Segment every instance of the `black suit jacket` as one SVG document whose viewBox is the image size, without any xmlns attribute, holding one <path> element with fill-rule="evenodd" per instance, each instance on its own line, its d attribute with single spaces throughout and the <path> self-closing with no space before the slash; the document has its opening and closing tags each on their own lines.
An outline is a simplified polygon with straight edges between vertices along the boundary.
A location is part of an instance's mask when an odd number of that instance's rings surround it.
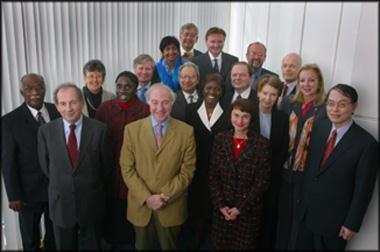
<svg viewBox="0 0 380 252">
<path fill-rule="evenodd" d="M 187 120 L 186 119 L 186 111 L 188 107 L 191 104 L 188 104 L 183 93 L 181 89 L 176 92 L 176 98 L 172 108 L 171 115 L 173 118 L 183 121 Z M 196 103 L 198 103 L 202 100 L 199 91 L 198 93 L 198 99 Z"/>
<path fill-rule="evenodd" d="M 33 116 L 25 103 L 11 112 L 2 117 L 2 169 L 6 191 L 9 201 L 13 201 L 20 200 L 28 202 L 45 202 L 48 200 L 47 193 L 48 180 L 41 170 L 38 160 L 37 145 L 37 134 L 39 125 Z M 48 103 L 44 103 L 50 118 L 52 121 L 60 116 L 54 104 Z"/>
<path fill-rule="evenodd" d="M 105 188 L 113 166 L 110 148 L 108 141 L 107 130 L 107 126 L 102 122 L 83 116 L 81 136 L 78 157 L 76 167 L 72 167 L 67 147 L 64 130 L 63 119 L 58 119 L 53 121 L 40 127 L 38 134 L 38 155 L 42 170 L 49 179 L 49 185 L 48 189 L 49 199 L 49 209 L 50 217 L 54 224 L 64 228 L 71 228 L 77 223 L 83 227 L 88 225 L 92 226 L 100 223 L 104 214 L 105 206 Z"/>
<path fill-rule="evenodd" d="M 332 235 L 337 236 L 342 225 L 356 232 L 359 231 L 362 221 L 371 198 L 377 177 L 378 167 L 378 143 L 370 134 L 354 122 L 347 132 L 334 148 L 321 170 L 319 166 L 321 161 L 332 125 L 328 118 L 317 123 L 312 131 L 309 156 L 305 167 L 304 190 L 301 206 L 298 215 L 299 220 L 305 217 L 307 228 L 317 234 L 327 236 Z"/>
<path fill-rule="evenodd" d="M 233 96 L 235 91 L 233 88 L 232 90 L 228 90 L 224 95 L 221 102 L 223 109 L 228 109 L 232 103 Z M 248 99 L 253 101 L 256 105 L 258 101 L 256 92 L 251 87 L 251 91 L 249 95 Z"/>
<path fill-rule="evenodd" d="M 198 56 L 202 54 L 202 52 L 194 48 L 193 57 L 194 57 Z"/>
<path fill-rule="evenodd" d="M 205 76 L 210 73 L 214 73 L 213 68 L 213 63 L 210 58 L 208 51 L 196 57 L 193 57 L 192 62 L 196 64 L 198 66 L 200 74 L 200 83 L 203 83 Z M 232 55 L 222 52 L 222 67 L 220 70 L 220 74 L 223 78 L 223 81 L 225 81 L 230 71 L 233 64 L 233 63 L 238 62 L 238 58 Z"/>
</svg>

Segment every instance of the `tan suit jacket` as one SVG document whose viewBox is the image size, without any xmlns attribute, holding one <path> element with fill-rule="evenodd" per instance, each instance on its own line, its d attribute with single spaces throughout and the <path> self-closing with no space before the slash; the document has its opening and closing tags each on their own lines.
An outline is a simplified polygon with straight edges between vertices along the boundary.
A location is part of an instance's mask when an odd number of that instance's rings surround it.
<svg viewBox="0 0 380 252">
<path fill-rule="evenodd" d="M 151 122 L 151 118 L 148 117 L 134 122 L 126 126 L 124 132 L 124 142 L 121 150 L 120 161 L 122 176 L 129 190 L 128 195 L 127 219 L 135 226 L 143 227 L 148 224 L 152 214 L 152 210 L 146 206 L 145 202 L 147 198 L 153 194 L 163 194 L 170 197 L 168 204 L 161 209 L 156 211 L 161 225 L 165 227 L 175 226 L 183 224 L 187 217 L 187 189 L 192 179 L 195 169 L 196 156 L 195 149 L 195 142 L 192 127 L 171 117 L 160 147 L 157 147 L 153 129 Z"/>
</svg>

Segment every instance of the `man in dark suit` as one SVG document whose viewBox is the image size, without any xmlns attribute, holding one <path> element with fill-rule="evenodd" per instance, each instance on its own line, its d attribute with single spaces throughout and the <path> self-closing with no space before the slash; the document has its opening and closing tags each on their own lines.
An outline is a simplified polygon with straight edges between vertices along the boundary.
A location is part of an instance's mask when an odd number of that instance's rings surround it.
<svg viewBox="0 0 380 252">
<path fill-rule="evenodd" d="M 48 189 L 50 217 L 53 223 L 57 246 L 58 250 L 95 249 L 100 249 L 99 239 L 100 235 L 99 227 L 104 214 L 105 204 L 105 182 L 108 180 L 112 165 L 112 159 L 109 151 L 110 147 L 107 142 L 107 128 L 105 124 L 82 115 L 82 109 L 84 105 L 84 100 L 80 89 L 74 84 L 62 84 L 54 91 L 54 98 L 56 106 L 62 117 L 40 127 L 38 134 L 38 154 L 42 170 L 49 179 Z"/>
<path fill-rule="evenodd" d="M 200 73 L 200 83 L 203 83 L 204 78 L 207 74 L 212 73 L 219 73 L 223 77 L 223 81 L 225 81 L 231 69 L 233 63 L 237 62 L 239 59 L 232 55 L 223 52 L 224 43 L 226 38 L 226 34 L 224 30 L 218 27 L 211 27 L 206 34 L 206 45 L 208 49 L 207 52 L 196 57 L 192 61 L 198 66 Z"/>
<path fill-rule="evenodd" d="M 199 31 L 197 26 L 195 24 L 191 23 L 187 23 L 182 26 L 180 30 L 180 37 L 179 35 L 180 40 L 181 48 L 180 46 L 181 54 L 181 55 L 191 60 L 192 58 L 202 54 L 202 52 L 198 50 L 195 49 L 194 46 L 198 39 L 198 35 Z"/>
<path fill-rule="evenodd" d="M 257 41 L 250 44 L 247 49 L 246 55 L 247 61 L 252 68 L 253 70 L 251 82 L 252 87 L 256 90 L 256 87 L 257 81 L 262 75 L 266 74 L 270 74 L 278 76 L 279 75 L 269 70 L 262 67 L 265 61 L 266 57 L 266 53 L 267 51 L 265 45 L 260 42 Z"/>
<path fill-rule="evenodd" d="M 359 230 L 371 198 L 377 177 L 378 167 L 378 143 L 371 135 L 352 120 L 352 115 L 356 109 L 358 96 L 354 88 L 345 84 L 339 84 L 330 89 L 326 103 L 328 119 L 322 121 L 316 125 L 312 132 L 309 155 L 305 169 L 303 196 L 298 217 L 300 222 L 298 235 L 294 240 L 296 249 L 317 250 L 344 250 L 347 243 Z"/>
<path fill-rule="evenodd" d="M 231 71 L 231 82 L 232 90 L 227 90 L 223 98 L 222 105 L 223 109 L 228 109 L 233 102 L 237 99 L 242 98 L 251 100 L 257 103 L 257 95 L 255 91 L 251 86 L 251 82 L 252 68 L 245 62 L 241 61 L 233 64 Z"/>
<path fill-rule="evenodd" d="M 44 80 L 42 76 L 34 73 L 23 75 L 21 82 L 20 94 L 24 97 L 24 103 L 16 109 L 2 117 L 2 169 L 5 186 L 9 202 L 9 208 L 19 213 L 18 215 L 23 247 L 24 250 L 38 250 L 40 247 L 40 220 L 43 213 L 44 215 L 45 228 L 44 249 L 55 249 L 55 245 L 52 224 L 48 217 L 49 216 L 47 187 L 48 189 L 48 181 L 41 169 L 38 161 L 37 146 L 37 134 L 39 126 L 60 116 L 54 105 L 50 103 L 44 103 L 44 99 L 46 88 Z"/>
<path fill-rule="evenodd" d="M 302 65 L 301 66 L 302 62 L 300 55 L 296 53 L 292 52 L 285 55 L 285 56 L 282 60 L 281 71 L 282 69 L 282 74 L 284 82 L 283 81 L 284 86 L 282 90 L 281 94 L 278 100 L 277 105 L 278 109 L 280 109 L 282 100 L 284 97 L 293 95 L 296 93 L 297 79 L 297 75 Z"/>
<path fill-rule="evenodd" d="M 196 103 L 201 100 L 200 94 L 197 88 L 199 81 L 199 71 L 197 65 L 191 62 L 185 62 L 179 69 L 179 81 L 181 89 L 176 92 L 176 98 L 171 112 L 171 116 L 176 119 L 183 121 L 185 121 L 187 107 L 190 104 Z"/>
</svg>

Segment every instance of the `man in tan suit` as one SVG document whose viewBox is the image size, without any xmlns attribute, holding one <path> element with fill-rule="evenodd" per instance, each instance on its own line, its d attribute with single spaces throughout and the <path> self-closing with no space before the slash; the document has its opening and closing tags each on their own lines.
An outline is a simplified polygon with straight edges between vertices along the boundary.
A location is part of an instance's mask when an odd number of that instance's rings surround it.
<svg viewBox="0 0 380 252">
<path fill-rule="evenodd" d="M 192 127 L 169 116 L 176 96 L 170 88 L 162 84 L 155 84 L 146 93 L 146 99 L 150 107 L 151 116 L 134 122 L 126 126 L 124 132 L 124 142 L 121 150 L 120 163 L 123 178 L 129 190 L 128 199 L 127 218 L 134 226 L 136 234 L 136 250 L 154 249 L 154 238 L 156 233 L 162 250 L 175 249 L 180 226 L 187 219 L 187 189 L 193 177 L 196 162 L 195 143 Z"/>
</svg>

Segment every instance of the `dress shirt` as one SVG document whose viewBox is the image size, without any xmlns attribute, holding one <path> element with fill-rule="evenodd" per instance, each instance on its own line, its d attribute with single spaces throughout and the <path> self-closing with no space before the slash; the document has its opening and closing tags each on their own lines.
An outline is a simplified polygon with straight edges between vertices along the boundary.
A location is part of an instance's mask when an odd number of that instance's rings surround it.
<svg viewBox="0 0 380 252">
<path fill-rule="evenodd" d="M 260 123 L 260 134 L 265 137 L 265 138 L 270 139 L 271 127 L 271 113 L 265 113 L 260 111 L 259 113 Z"/>
<path fill-rule="evenodd" d="M 221 72 L 222 66 L 222 53 L 221 53 L 216 57 L 214 57 L 209 51 L 208 53 L 212 63 L 212 68 L 214 68 L 214 61 L 215 63 L 214 59 L 216 59 L 218 64 L 219 72 Z"/>
<path fill-rule="evenodd" d="M 170 118 L 169 116 L 168 118 L 164 120 L 161 124 L 162 128 L 162 136 L 164 136 L 167 129 Z M 157 135 L 157 127 L 156 127 L 158 123 L 154 118 L 153 116 L 150 116 L 151 121 L 154 132 L 155 138 Z"/>
<path fill-rule="evenodd" d="M 343 137 L 344 135 L 349 129 L 352 125 L 353 124 L 353 120 L 349 120 L 344 126 L 337 129 L 335 127 L 334 125 L 333 125 L 328 138 L 327 141 L 329 140 L 332 134 L 332 133 L 335 129 L 337 130 L 337 136 L 335 141 L 334 148 L 335 148 L 338 143 Z"/>
<path fill-rule="evenodd" d="M 43 103 L 41 110 L 35 110 L 37 109 L 30 107 L 28 104 L 27 106 L 30 111 L 32 114 L 35 120 L 38 121 L 38 117 L 37 119 L 38 113 L 40 111 L 41 113 L 41 115 L 47 124 L 50 120 L 50 117 L 48 111 Z"/>
<path fill-rule="evenodd" d="M 75 122 L 76 127 L 74 132 L 75 132 L 76 137 L 77 141 L 77 146 L 78 150 L 79 150 L 81 138 L 81 134 L 83 118 L 83 116 L 82 114 L 78 121 Z M 68 143 L 68 139 L 70 132 L 70 127 L 71 123 L 67 122 L 66 120 L 62 119 L 64 124 L 64 130 L 66 142 L 66 144 Z"/>
<path fill-rule="evenodd" d="M 249 88 L 248 88 L 241 93 L 240 94 L 235 90 L 232 101 L 230 102 L 232 103 L 236 100 L 239 95 L 242 97 L 240 98 L 249 99 L 249 96 L 252 89 L 251 88 L 250 86 Z"/>
<path fill-rule="evenodd" d="M 182 56 L 187 52 L 191 52 L 194 58 L 194 48 L 193 48 L 189 51 L 187 51 L 181 47 L 180 48 L 181 56 Z"/>
<path fill-rule="evenodd" d="M 192 95 L 193 97 L 193 103 L 196 103 L 198 100 L 198 94 L 196 90 L 192 91 L 194 92 L 190 94 L 185 92 L 185 91 L 182 90 L 182 92 L 186 100 L 187 104 L 190 104 L 190 97 L 188 96 Z"/>
</svg>

